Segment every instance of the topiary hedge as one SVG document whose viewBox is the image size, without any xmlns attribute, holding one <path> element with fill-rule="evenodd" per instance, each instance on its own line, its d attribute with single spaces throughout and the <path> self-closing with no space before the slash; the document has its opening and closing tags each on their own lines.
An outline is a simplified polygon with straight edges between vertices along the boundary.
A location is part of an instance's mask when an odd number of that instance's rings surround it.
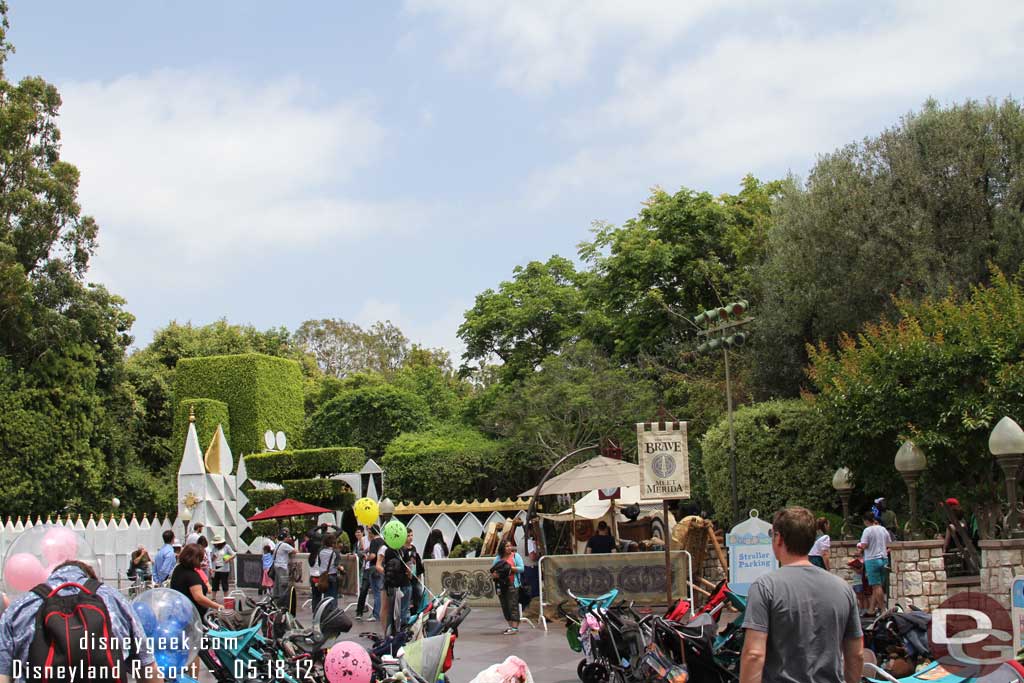
<svg viewBox="0 0 1024 683">
<path fill-rule="evenodd" d="M 177 403 L 175 415 L 184 415 L 184 420 L 175 421 L 172 439 L 175 456 L 180 457 L 183 452 L 189 419 L 190 408 L 194 409 L 196 430 L 200 446 L 204 451 L 209 445 L 215 433 L 218 424 L 222 425 L 225 435 L 230 445 L 230 418 L 228 405 L 220 400 L 201 398 L 184 398 Z"/>
<path fill-rule="evenodd" d="M 264 510 L 288 498 L 334 510 L 345 510 L 351 508 L 356 496 L 344 482 L 326 479 L 312 479 L 285 482 L 283 490 L 253 490 L 247 493 L 250 510 Z"/>
<path fill-rule="evenodd" d="M 264 449 L 263 433 L 268 430 L 284 431 L 292 446 L 301 446 L 304 426 L 303 381 L 300 365 L 295 361 L 258 354 L 241 354 L 180 359 L 176 365 L 174 394 L 177 400 L 176 426 L 188 420 L 187 405 L 183 414 L 180 404 L 183 398 L 198 397 L 217 400 L 227 404 L 230 416 L 232 440 L 230 444 L 234 453 L 258 453 Z"/>
<path fill-rule="evenodd" d="M 415 394 L 389 385 L 368 385 L 356 389 L 343 391 L 320 407 L 310 418 L 307 442 L 311 445 L 329 447 L 343 444 L 361 446 L 372 458 L 382 456 L 387 445 L 399 434 L 423 428 L 431 420 L 429 408 L 424 400 Z"/>
<path fill-rule="evenodd" d="M 247 475 L 253 480 L 280 483 L 287 479 L 327 477 L 343 473 L 358 472 L 365 465 L 366 459 L 363 449 L 352 447 L 336 447 L 332 448 L 308 449 L 256 454 L 246 457 L 246 465 Z"/>
<path fill-rule="evenodd" d="M 738 409 L 734 414 L 738 500 L 741 518 L 752 508 L 758 509 L 762 518 L 769 519 L 774 511 L 787 505 L 802 505 L 813 510 L 835 509 L 835 494 L 831 487 L 831 477 L 840 464 L 832 460 L 829 431 L 816 409 L 805 401 L 796 399 L 765 402 Z M 703 465 L 708 484 L 710 498 L 717 518 L 726 522 L 731 514 L 728 421 L 724 419 L 707 431 L 702 440 Z"/>
<path fill-rule="evenodd" d="M 385 471 L 388 490 L 394 499 L 448 501 L 474 498 L 481 495 L 480 486 L 496 466 L 503 464 L 503 445 L 485 436 L 473 428 L 459 425 L 444 425 L 426 431 L 401 434 L 389 444 L 380 465 Z"/>
<path fill-rule="evenodd" d="M 345 482 L 331 479 L 304 479 L 302 480 L 287 480 L 283 481 L 285 497 L 335 510 L 344 510 L 352 507 L 355 497 L 350 488 Z"/>
</svg>

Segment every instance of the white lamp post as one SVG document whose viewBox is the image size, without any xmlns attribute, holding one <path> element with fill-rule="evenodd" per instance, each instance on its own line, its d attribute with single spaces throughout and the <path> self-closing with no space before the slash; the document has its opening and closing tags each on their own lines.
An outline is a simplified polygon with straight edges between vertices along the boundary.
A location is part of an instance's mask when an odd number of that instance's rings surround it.
<svg viewBox="0 0 1024 683">
<path fill-rule="evenodd" d="M 1021 528 L 1017 494 L 1017 475 L 1024 460 L 1024 430 L 1011 418 L 1003 417 L 992 431 L 989 441 L 989 448 L 1003 472 L 1006 482 L 1008 509 L 1004 522 L 1004 535 L 1011 538 L 1024 537 L 1024 529 Z"/>
<path fill-rule="evenodd" d="M 379 513 L 384 523 L 387 523 L 391 518 L 395 510 L 395 506 L 390 498 L 384 498 L 379 504 Z"/>
<path fill-rule="evenodd" d="M 850 540 L 849 517 L 849 501 L 853 487 L 852 474 L 848 467 L 840 467 L 834 474 L 832 481 L 832 485 L 840 497 L 843 508 L 843 522 L 840 532 L 843 540 Z"/>
<path fill-rule="evenodd" d="M 927 468 L 927 459 L 922 449 L 909 440 L 903 443 L 897 452 L 894 461 L 894 466 L 906 483 L 910 497 L 910 518 L 908 526 L 910 540 L 920 540 L 922 535 L 917 514 L 917 482 L 921 474 Z"/>
</svg>

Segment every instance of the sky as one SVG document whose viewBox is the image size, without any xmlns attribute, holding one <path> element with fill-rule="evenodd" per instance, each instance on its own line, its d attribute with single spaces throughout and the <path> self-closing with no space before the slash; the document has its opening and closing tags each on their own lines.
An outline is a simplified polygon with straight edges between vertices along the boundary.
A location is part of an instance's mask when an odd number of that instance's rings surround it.
<svg viewBox="0 0 1024 683">
<path fill-rule="evenodd" d="M 638 212 L 653 186 L 734 193 L 748 172 L 766 180 L 808 172 L 817 156 L 884 129 L 931 97 L 947 104 L 973 98 L 1023 96 L 1024 2 L 889 2 L 577 0 L 342 2 L 11 0 L 9 79 L 41 74 L 62 93 L 63 158 L 81 169 L 80 204 L 100 223 L 99 246 L 88 277 L 124 297 L 135 318 L 136 346 L 145 345 L 170 320 L 203 324 L 225 317 L 231 322 L 293 329 L 307 319 L 340 318 L 364 325 L 390 319 L 415 343 L 462 352 L 455 330 L 477 294 L 512 277 L 513 267 L 559 254 L 572 257 L 596 220 L 620 224 Z"/>
</svg>

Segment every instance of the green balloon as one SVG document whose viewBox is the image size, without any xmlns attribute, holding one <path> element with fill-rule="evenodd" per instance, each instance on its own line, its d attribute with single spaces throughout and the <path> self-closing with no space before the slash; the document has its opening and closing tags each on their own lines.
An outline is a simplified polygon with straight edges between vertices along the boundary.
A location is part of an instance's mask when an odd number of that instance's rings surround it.
<svg viewBox="0 0 1024 683">
<path fill-rule="evenodd" d="M 403 547 L 406 541 L 408 534 L 405 524 L 398 520 L 391 520 L 384 526 L 382 531 L 383 537 L 387 546 L 392 549 L 397 550 Z"/>
</svg>

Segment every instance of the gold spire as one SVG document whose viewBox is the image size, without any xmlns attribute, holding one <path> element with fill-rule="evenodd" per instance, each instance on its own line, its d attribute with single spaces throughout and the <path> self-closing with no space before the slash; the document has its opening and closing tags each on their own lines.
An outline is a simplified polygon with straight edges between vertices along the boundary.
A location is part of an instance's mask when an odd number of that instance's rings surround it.
<svg viewBox="0 0 1024 683">
<path fill-rule="evenodd" d="M 194 404 L 190 404 L 189 421 L 190 423 L 194 423 L 195 421 Z"/>
<path fill-rule="evenodd" d="M 214 474 L 221 474 L 221 450 L 220 445 L 222 433 L 222 428 L 219 423 L 208 448 L 205 454 L 204 462 L 207 472 Z"/>
</svg>

